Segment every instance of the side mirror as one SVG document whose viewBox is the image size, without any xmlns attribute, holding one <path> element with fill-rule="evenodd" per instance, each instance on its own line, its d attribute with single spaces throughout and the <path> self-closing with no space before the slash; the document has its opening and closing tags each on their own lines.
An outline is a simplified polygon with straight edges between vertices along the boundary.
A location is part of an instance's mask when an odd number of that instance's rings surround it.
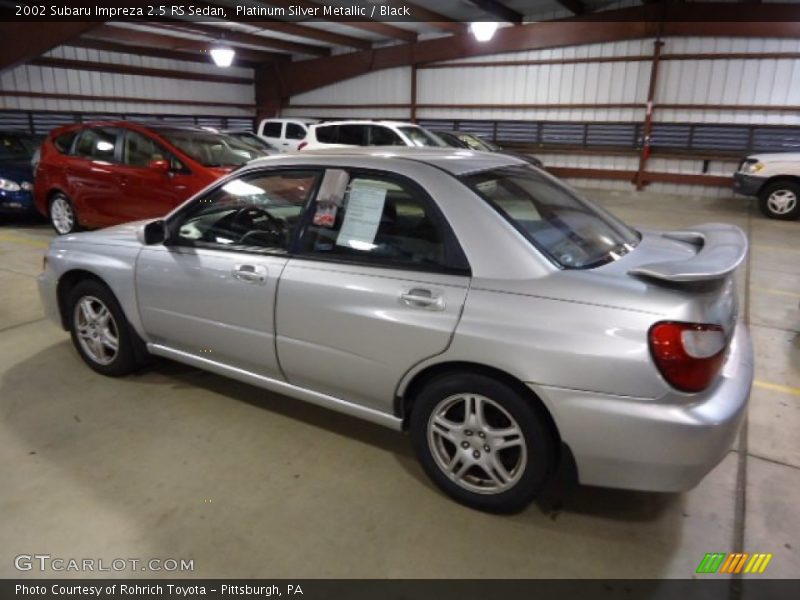
<svg viewBox="0 0 800 600">
<path fill-rule="evenodd" d="M 137 238 L 140 243 L 146 245 L 155 245 L 164 243 L 167 238 L 167 230 L 165 220 L 155 220 L 147 223 L 139 227 L 137 231 Z"/>
<path fill-rule="evenodd" d="M 151 160 L 149 163 L 149 168 L 153 170 L 162 172 L 166 174 L 170 171 L 171 167 L 169 160 L 159 159 L 157 160 Z"/>
</svg>

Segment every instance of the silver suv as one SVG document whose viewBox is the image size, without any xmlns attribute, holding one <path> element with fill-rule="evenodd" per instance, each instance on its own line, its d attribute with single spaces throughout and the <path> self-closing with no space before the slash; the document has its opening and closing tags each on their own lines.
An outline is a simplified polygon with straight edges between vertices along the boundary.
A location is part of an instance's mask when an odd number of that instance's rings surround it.
<svg viewBox="0 0 800 600">
<path fill-rule="evenodd" d="M 760 210 L 766 217 L 783 220 L 795 220 L 800 218 L 800 153 L 753 154 L 743 160 L 734 176 L 734 190 L 740 194 L 758 197 Z"/>
</svg>

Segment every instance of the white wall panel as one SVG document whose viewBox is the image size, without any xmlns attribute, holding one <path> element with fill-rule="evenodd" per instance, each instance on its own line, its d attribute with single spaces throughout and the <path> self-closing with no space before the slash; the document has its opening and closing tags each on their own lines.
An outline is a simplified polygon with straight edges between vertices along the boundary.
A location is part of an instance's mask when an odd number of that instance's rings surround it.
<svg viewBox="0 0 800 600">
<path fill-rule="evenodd" d="M 400 68 L 385 69 L 373 72 L 326 86 L 301 94 L 292 97 L 290 104 L 317 104 L 410 103 L 411 70 L 409 66 Z"/>
<path fill-rule="evenodd" d="M 253 84 L 236 84 L 220 82 L 209 82 L 138 75 L 122 74 L 25 65 L 0 73 L 0 90 L 54 93 L 70 95 L 108 96 L 108 101 L 0 97 L 0 109 L 38 110 L 125 113 L 251 116 L 255 110 L 221 106 L 186 105 L 176 102 L 154 104 L 115 100 L 114 97 L 124 97 L 178 101 L 183 100 L 243 104 L 255 104 L 255 93 Z M 141 67 L 168 69 L 205 74 L 216 68 L 212 65 L 69 47 L 59 47 L 46 54 L 56 58 L 92 61 Z M 243 77 L 252 77 L 252 69 L 232 68 L 223 73 Z"/>
</svg>

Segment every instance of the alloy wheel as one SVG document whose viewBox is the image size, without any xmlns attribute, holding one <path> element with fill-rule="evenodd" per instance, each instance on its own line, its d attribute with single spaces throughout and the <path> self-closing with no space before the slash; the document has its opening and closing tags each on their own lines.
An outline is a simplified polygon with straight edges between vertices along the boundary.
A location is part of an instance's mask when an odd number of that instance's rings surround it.
<svg viewBox="0 0 800 600">
<path fill-rule="evenodd" d="M 767 203 L 769 210 L 775 214 L 780 215 L 784 215 L 793 211 L 797 205 L 797 197 L 795 193 L 787 189 L 778 189 L 769 196 Z"/>
<path fill-rule="evenodd" d="M 430 451 L 438 467 L 459 486 L 471 492 L 482 494 L 499 494 L 512 488 L 521 478 L 526 468 L 528 457 L 527 445 L 521 428 L 515 419 L 499 404 L 490 398 L 476 394 L 458 394 L 446 398 L 437 404 L 428 421 L 427 434 Z"/>
<path fill-rule="evenodd" d="M 119 351 L 119 334 L 117 325 L 108 307 L 100 300 L 93 296 L 85 296 L 76 303 L 73 318 L 73 322 L 80 346 L 86 355 L 93 361 L 101 365 L 107 365 L 114 361 Z"/>
<path fill-rule="evenodd" d="M 74 226 L 75 218 L 73 208 L 67 199 L 61 196 L 57 196 L 52 202 L 50 210 L 51 221 L 57 233 L 63 235 L 71 232 Z"/>
</svg>

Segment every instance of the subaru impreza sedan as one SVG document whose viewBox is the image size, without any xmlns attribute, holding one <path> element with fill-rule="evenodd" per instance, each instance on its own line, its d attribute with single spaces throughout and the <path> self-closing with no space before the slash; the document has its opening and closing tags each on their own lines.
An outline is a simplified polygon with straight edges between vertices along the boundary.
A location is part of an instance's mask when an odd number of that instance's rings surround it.
<svg viewBox="0 0 800 600">
<path fill-rule="evenodd" d="M 39 283 L 47 313 L 70 332 L 77 352 L 92 370 L 117 377 L 142 367 L 151 355 L 169 358 L 276 392 L 408 433 L 424 470 L 443 491 L 466 505 L 493 512 L 519 511 L 537 496 L 561 459 L 574 461 L 580 483 L 640 490 L 681 491 L 696 485 L 729 451 L 745 414 L 753 375 L 752 351 L 746 326 L 738 322 L 734 272 L 747 253 L 747 240 L 740 228 L 711 223 L 679 231 L 636 231 L 543 171 L 512 157 L 462 150 L 353 149 L 258 159 L 204 189 L 163 219 L 61 237 L 52 242 Z"/>
</svg>

